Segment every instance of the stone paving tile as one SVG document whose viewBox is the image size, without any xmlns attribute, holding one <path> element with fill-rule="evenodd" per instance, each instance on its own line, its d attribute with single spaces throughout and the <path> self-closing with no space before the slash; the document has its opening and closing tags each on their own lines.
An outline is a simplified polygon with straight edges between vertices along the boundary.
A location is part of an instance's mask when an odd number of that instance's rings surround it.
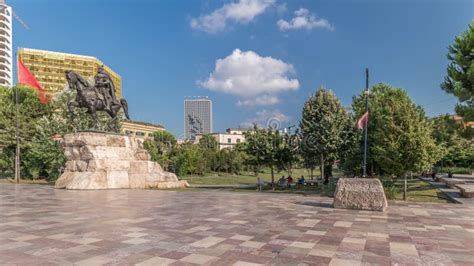
<svg viewBox="0 0 474 266">
<path fill-rule="evenodd" d="M 273 195 L 253 193 L 237 193 L 213 191 L 187 192 L 141 190 L 66 191 L 54 189 L 48 186 L 0 185 L 0 265 L 232 265 L 470 265 L 474 264 L 474 207 L 454 204 L 426 204 L 391 201 L 385 213 L 365 211 L 332 209 L 330 198 L 293 195 Z"/>
</svg>

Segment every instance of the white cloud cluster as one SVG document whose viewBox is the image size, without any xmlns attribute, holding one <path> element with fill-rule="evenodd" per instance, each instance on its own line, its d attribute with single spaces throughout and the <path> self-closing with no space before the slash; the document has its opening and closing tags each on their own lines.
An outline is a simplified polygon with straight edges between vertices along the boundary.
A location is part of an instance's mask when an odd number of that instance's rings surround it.
<svg viewBox="0 0 474 266">
<path fill-rule="evenodd" d="M 275 129 L 283 129 L 285 123 L 291 122 L 291 117 L 284 114 L 278 110 L 268 110 L 264 109 L 255 113 L 257 114 L 252 118 L 248 119 L 240 124 L 240 127 L 246 128 L 253 127 L 253 124 L 257 124 L 258 127 L 262 128 L 266 128 L 271 127 Z"/>
<path fill-rule="evenodd" d="M 333 31 L 334 27 L 330 24 L 328 20 L 320 18 L 317 18 L 314 14 L 310 14 L 308 9 L 301 8 L 294 12 L 296 16 L 289 21 L 281 19 L 277 21 L 277 26 L 278 24 L 279 29 L 283 31 L 288 30 L 305 29 L 310 30 L 314 28 L 320 28 L 327 29 Z"/>
<path fill-rule="evenodd" d="M 194 29 L 201 30 L 210 33 L 216 33 L 224 30 L 229 22 L 240 23 L 245 24 L 255 19 L 259 15 L 265 12 L 269 7 L 275 3 L 275 0 L 238 0 L 240 1 L 226 4 L 209 14 L 198 16 L 200 17 L 191 19 L 190 25 Z"/>
<path fill-rule="evenodd" d="M 210 74 L 207 80 L 197 82 L 202 87 L 214 91 L 235 95 L 244 99 L 237 105 L 245 106 L 254 105 L 271 105 L 280 102 L 276 96 L 279 92 L 297 90 L 300 85 L 298 80 L 290 77 L 295 74 L 293 66 L 282 61 L 271 57 L 263 57 L 252 51 L 248 51 L 244 52 L 239 49 L 235 49 L 232 54 L 222 59 L 217 59 L 214 71 Z"/>
</svg>

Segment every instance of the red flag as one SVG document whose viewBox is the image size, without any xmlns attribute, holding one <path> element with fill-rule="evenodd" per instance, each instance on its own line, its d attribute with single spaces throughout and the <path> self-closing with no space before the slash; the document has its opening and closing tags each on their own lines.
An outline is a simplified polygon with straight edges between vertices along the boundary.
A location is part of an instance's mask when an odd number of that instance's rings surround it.
<svg viewBox="0 0 474 266">
<path fill-rule="evenodd" d="M 368 112 L 365 112 L 357 122 L 356 126 L 357 126 L 358 129 L 362 129 L 365 128 L 366 125 L 368 121 L 368 114 L 369 116 Z"/>
<path fill-rule="evenodd" d="M 30 86 L 34 88 L 38 91 L 39 99 L 41 103 L 46 104 L 48 101 L 44 89 L 34 76 L 23 63 L 19 57 L 18 60 L 18 83 Z"/>
</svg>

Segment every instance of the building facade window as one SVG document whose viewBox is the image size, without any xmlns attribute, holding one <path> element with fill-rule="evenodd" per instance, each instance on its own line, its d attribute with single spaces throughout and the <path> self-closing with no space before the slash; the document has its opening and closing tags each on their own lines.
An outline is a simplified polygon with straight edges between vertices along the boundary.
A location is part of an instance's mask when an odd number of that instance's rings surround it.
<svg viewBox="0 0 474 266">
<path fill-rule="evenodd" d="M 229 139 L 228 137 L 227 142 L 227 143 L 231 143 L 232 142 L 230 137 Z"/>
</svg>

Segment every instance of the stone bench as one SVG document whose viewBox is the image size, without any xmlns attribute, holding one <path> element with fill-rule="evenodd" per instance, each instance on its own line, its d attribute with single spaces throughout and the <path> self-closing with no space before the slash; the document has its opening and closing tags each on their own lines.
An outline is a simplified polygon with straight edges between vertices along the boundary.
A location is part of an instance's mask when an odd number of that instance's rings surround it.
<svg viewBox="0 0 474 266">
<path fill-rule="evenodd" d="M 456 185 L 463 184 L 465 184 L 465 181 L 461 179 L 452 178 L 448 178 L 444 177 L 439 179 L 443 182 L 450 188 L 456 188 Z"/>
<path fill-rule="evenodd" d="M 462 196 L 468 198 L 474 198 L 474 184 L 459 184 L 455 186 L 460 190 Z"/>
</svg>

